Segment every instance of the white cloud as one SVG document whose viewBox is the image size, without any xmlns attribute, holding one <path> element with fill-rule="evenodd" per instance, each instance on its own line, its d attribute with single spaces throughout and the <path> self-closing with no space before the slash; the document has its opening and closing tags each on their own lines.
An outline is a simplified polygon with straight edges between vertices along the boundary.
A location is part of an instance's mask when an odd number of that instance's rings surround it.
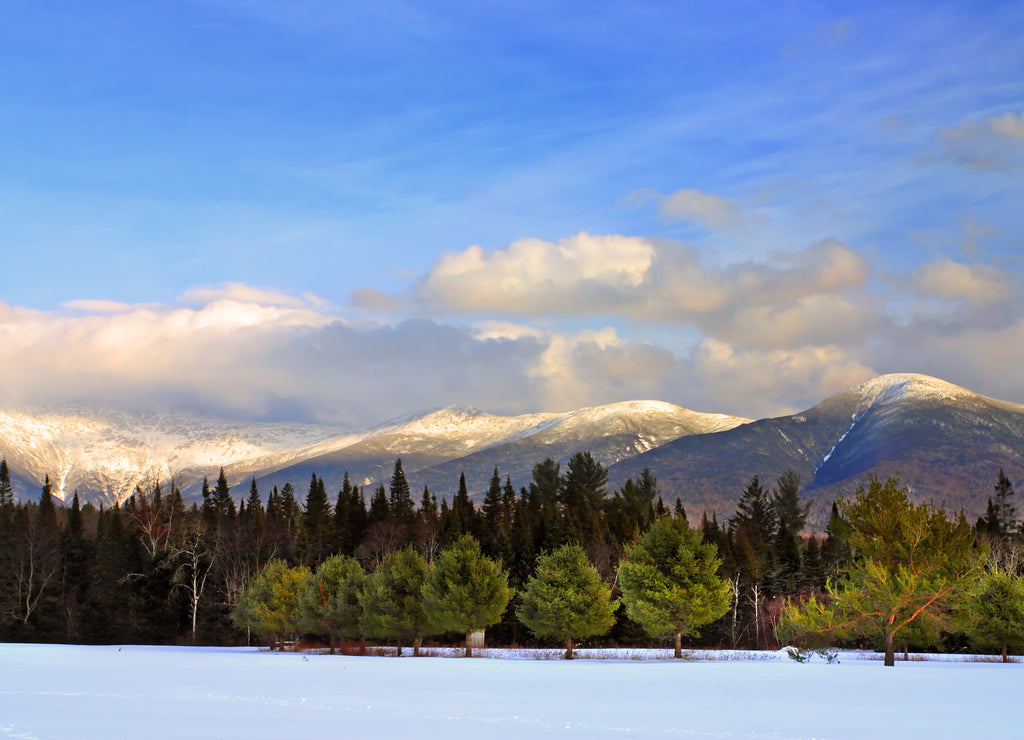
<svg viewBox="0 0 1024 740">
<path fill-rule="evenodd" d="M 189 290 L 180 297 L 184 303 L 201 305 L 220 300 L 235 302 L 298 308 L 313 307 L 325 308 L 329 305 L 327 301 L 311 293 L 306 293 L 301 296 L 295 296 L 273 289 L 260 288 L 240 283 L 231 282 L 215 286 L 201 286 Z"/>
<path fill-rule="evenodd" d="M 948 259 L 942 259 L 923 266 L 915 272 L 917 288 L 922 294 L 948 300 L 962 299 L 971 303 L 982 304 L 1001 301 L 1011 297 L 1013 293 L 1012 285 L 1007 274 L 987 265 L 970 265 Z"/>
<path fill-rule="evenodd" d="M 554 313 L 577 314 L 613 308 L 638 292 L 647 275 L 655 256 L 655 247 L 646 239 L 613 235 L 600 236 L 580 233 L 554 243 L 532 238 L 520 239 L 499 250 L 487 251 L 478 246 L 444 254 L 416 288 L 417 299 L 429 308 L 468 313 L 492 312 L 524 315 Z"/>
<path fill-rule="evenodd" d="M 660 199 L 657 208 L 662 218 L 668 221 L 677 220 L 697 222 L 714 229 L 724 229 L 737 223 L 740 218 L 739 208 L 730 201 L 720 196 L 701 192 L 695 189 L 682 189 Z"/>
<path fill-rule="evenodd" d="M 758 345 L 789 335 L 789 343 L 810 343 L 832 330 L 845 338 L 873 325 L 876 308 L 864 294 L 870 271 L 865 259 L 850 248 L 830 239 L 802 251 L 774 255 L 770 261 L 741 263 L 719 267 L 704 267 L 695 251 L 677 242 L 632 237 L 579 234 L 555 243 L 534 239 L 521 240 L 499 250 L 487 251 L 477 246 L 443 256 L 414 290 L 419 303 L 427 309 L 474 315 L 558 316 L 619 315 L 638 320 L 694 325 L 713 334 L 754 337 Z"/>
</svg>

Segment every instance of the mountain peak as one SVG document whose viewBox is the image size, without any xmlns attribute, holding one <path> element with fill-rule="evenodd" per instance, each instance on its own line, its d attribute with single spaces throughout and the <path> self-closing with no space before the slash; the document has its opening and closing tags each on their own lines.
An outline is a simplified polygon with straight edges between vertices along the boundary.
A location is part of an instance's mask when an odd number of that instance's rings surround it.
<svg viewBox="0 0 1024 740">
<path fill-rule="evenodd" d="M 879 403 L 889 403 L 908 400 L 927 400 L 957 401 L 975 397 L 978 395 L 962 387 L 941 379 L 922 374 L 908 373 L 894 373 L 881 375 L 857 386 L 851 390 L 861 396 L 868 405 Z"/>
</svg>

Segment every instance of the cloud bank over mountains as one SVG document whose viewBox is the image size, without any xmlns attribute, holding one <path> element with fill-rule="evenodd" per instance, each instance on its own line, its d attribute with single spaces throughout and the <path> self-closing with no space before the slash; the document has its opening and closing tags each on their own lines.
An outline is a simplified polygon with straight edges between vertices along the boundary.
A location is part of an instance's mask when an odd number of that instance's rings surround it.
<svg viewBox="0 0 1024 740">
<path fill-rule="evenodd" d="M 552 242 L 527 237 L 492 251 L 476 246 L 442 255 L 403 291 L 365 302 L 357 290 L 352 305 L 340 307 L 312 295 L 297 296 L 249 285 L 196 286 L 174 303 L 132 304 L 77 299 L 52 312 L 0 304 L 0 390 L 7 405 L 51 405 L 84 400 L 153 407 L 190 407 L 239 418 L 316 421 L 368 426 L 407 412 L 465 403 L 496 412 L 556 411 L 629 399 L 656 398 L 694 409 L 760 417 L 792 412 L 879 373 L 911 370 L 941 376 L 988 395 L 1018 401 L 1024 398 L 1024 381 L 1006 368 L 1021 366 L 1024 331 L 1021 289 L 1013 274 L 991 264 L 940 258 L 900 274 L 879 272 L 865 255 L 832 239 L 761 261 L 706 264 L 695 250 L 678 241 L 580 233 Z"/>
</svg>

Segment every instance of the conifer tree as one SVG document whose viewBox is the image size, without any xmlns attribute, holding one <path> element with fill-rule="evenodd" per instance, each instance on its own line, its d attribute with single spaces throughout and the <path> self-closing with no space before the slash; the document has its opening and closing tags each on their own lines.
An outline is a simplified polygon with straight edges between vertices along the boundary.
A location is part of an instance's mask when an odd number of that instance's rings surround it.
<svg viewBox="0 0 1024 740">
<path fill-rule="evenodd" d="M 304 562 L 309 568 L 314 568 L 330 555 L 334 539 L 334 518 L 329 505 L 324 481 L 315 474 L 312 474 L 301 520 L 300 535 L 300 548 Z"/>
<path fill-rule="evenodd" d="M 262 503 L 255 476 L 252 479 L 248 498 L 246 504 L 246 510 L 250 520 L 260 524 L 265 513 Z"/>
<path fill-rule="evenodd" d="M 503 489 L 497 467 L 495 467 L 481 509 L 480 521 L 481 537 L 481 548 L 487 556 L 502 561 L 506 560 L 510 557 L 511 545 L 510 520 L 508 514 L 509 500 L 508 495 Z M 511 499 L 514 503 L 514 491 Z"/>
<path fill-rule="evenodd" d="M 422 589 L 428 566 L 424 559 L 410 546 L 398 551 L 385 554 L 378 566 L 366 579 L 360 601 L 363 609 L 361 625 L 362 633 L 368 637 L 396 641 L 396 655 L 401 656 L 404 645 L 412 643 L 414 651 L 414 656 L 418 656 L 422 638 L 427 634 L 428 624 L 422 605 Z"/>
<path fill-rule="evenodd" d="M 443 550 L 427 572 L 422 591 L 423 607 L 430 625 L 437 632 L 459 631 L 466 635 L 465 656 L 470 658 L 472 653 L 471 638 L 473 633 L 486 628 L 500 621 L 511 596 L 507 574 L 496 561 L 482 554 L 479 543 L 470 535 L 463 535 L 450 547 Z"/>
<path fill-rule="evenodd" d="M 559 490 L 559 499 L 562 517 L 562 531 L 560 539 L 565 542 L 575 542 L 590 546 L 594 543 L 605 541 L 609 536 L 603 514 L 605 505 L 607 474 L 603 467 L 595 460 L 590 452 L 579 452 L 572 455 L 567 462 L 567 469 Z"/>
<path fill-rule="evenodd" d="M 360 637 L 360 621 L 362 610 L 360 598 L 366 577 L 365 571 L 355 558 L 342 555 L 333 555 L 322 562 L 315 572 L 311 574 L 299 600 L 299 615 L 302 626 L 306 631 L 330 638 L 333 653 L 336 641 Z"/>
<path fill-rule="evenodd" d="M 612 599 L 609 587 L 603 583 L 597 570 L 587 559 L 585 551 L 578 545 L 564 545 L 559 548 L 538 558 L 535 573 L 527 582 L 516 614 L 521 623 L 538 637 L 552 637 L 564 642 L 566 648 L 565 659 L 574 659 L 574 640 L 605 634 L 614 625 L 617 602 Z"/>
<path fill-rule="evenodd" d="M 719 618 L 727 612 L 731 601 L 730 583 L 717 575 L 721 563 L 714 545 L 702 543 L 700 531 L 688 528 L 684 517 L 661 518 L 633 545 L 627 546 L 625 558 L 619 567 L 618 574 L 627 615 L 642 626 L 647 633 L 656 638 L 674 635 L 675 658 L 682 658 L 681 635 L 697 635 L 701 627 Z"/>
<path fill-rule="evenodd" d="M 3 458 L 0 462 L 0 517 L 6 517 L 13 507 L 14 501 L 13 491 L 10 474 L 6 458 Z M 0 518 L 0 523 L 4 520 Z"/>
<path fill-rule="evenodd" d="M 309 571 L 305 566 L 289 567 L 283 560 L 275 559 L 266 565 L 243 592 L 232 611 L 231 617 L 235 624 L 243 629 L 251 630 L 265 637 L 280 648 L 283 640 L 297 635 L 302 627 L 299 614 L 300 599 L 309 581 Z"/>
<path fill-rule="evenodd" d="M 971 528 L 962 514 L 954 522 L 948 519 L 944 510 L 925 505 L 915 506 L 909 502 L 906 491 L 894 477 L 884 483 L 871 476 L 868 489 L 859 488 L 852 500 L 842 502 L 839 507 L 851 530 L 849 541 L 856 558 L 843 569 L 839 580 L 828 585 L 827 600 L 810 599 L 803 607 L 791 606 L 786 611 L 787 630 L 798 640 L 817 633 L 839 637 L 872 636 L 880 640 L 884 649 L 886 666 L 894 666 L 894 641 L 899 632 L 909 629 L 934 630 L 948 625 L 949 607 L 961 591 L 969 587 L 980 571 L 983 554 L 975 548 Z"/>
<path fill-rule="evenodd" d="M 222 466 L 212 496 L 217 525 L 219 526 L 232 521 L 237 514 L 235 504 L 231 496 L 230 490 L 223 467 Z"/>
<path fill-rule="evenodd" d="M 390 517 L 390 506 L 384 485 L 380 484 L 375 490 L 374 494 L 370 502 L 367 525 L 371 526 L 384 521 Z"/>
<path fill-rule="evenodd" d="M 958 605 L 957 615 L 959 624 L 973 644 L 982 649 L 994 648 L 999 651 L 1003 662 L 1009 662 L 1009 651 L 1024 649 L 1024 578 L 997 568 L 983 574 Z"/>
<path fill-rule="evenodd" d="M 401 526 L 406 536 L 410 536 L 415 523 L 415 508 L 411 493 L 411 490 L 403 470 L 402 462 L 399 457 L 395 462 L 390 484 L 389 505 L 390 516 Z"/>
</svg>

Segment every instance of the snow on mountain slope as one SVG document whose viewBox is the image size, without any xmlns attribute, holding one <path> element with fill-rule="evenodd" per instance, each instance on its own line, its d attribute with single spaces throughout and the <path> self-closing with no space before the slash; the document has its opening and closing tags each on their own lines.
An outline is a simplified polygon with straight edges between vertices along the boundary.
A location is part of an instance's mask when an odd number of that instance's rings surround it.
<svg viewBox="0 0 1024 740">
<path fill-rule="evenodd" d="M 340 428 L 300 424 L 249 424 L 182 414 L 137 414 L 77 407 L 37 412 L 0 412 L 0 455 L 5 456 L 14 471 L 40 482 L 49 475 L 55 496 L 67 500 L 76 489 L 86 498 L 110 503 L 126 499 L 138 485 L 148 489 L 158 480 L 183 479 L 182 483 L 191 482 L 192 471 L 205 471 L 236 462 L 293 451 L 339 436 Z"/>
<path fill-rule="evenodd" d="M 559 439 L 579 439 L 584 445 L 588 439 L 632 431 L 637 434 L 636 451 L 642 451 L 681 434 L 730 428 L 747 420 L 716 414 L 702 414 L 661 402 L 636 401 L 561 413 L 540 413 L 506 417 L 464 407 L 453 407 L 388 422 L 368 431 L 354 432 L 341 428 L 294 423 L 242 423 L 187 414 L 134 414 L 116 410 L 73 407 L 34 412 L 0 411 L 0 451 L 18 477 L 40 483 L 49 475 L 54 495 L 65 500 L 77 489 L 82 499 L 108 503 L 124 501 L 138 486 L 147 491 L 158 480 L 173 480 L 184 490 L 194 490 L 203 477 L 215 475 L 224 466 L 232 485 L 305 462 L 315 467 L 319 461 L 340 456 L 378 457 L 389 466 L 397 456 L 416 454 L 431 464 L 462 457 L 484 449 L 536 436 L 543 445 Z M 19 492 L 20 496 L 36 496 L 37 490 Z"/>
</svg>

